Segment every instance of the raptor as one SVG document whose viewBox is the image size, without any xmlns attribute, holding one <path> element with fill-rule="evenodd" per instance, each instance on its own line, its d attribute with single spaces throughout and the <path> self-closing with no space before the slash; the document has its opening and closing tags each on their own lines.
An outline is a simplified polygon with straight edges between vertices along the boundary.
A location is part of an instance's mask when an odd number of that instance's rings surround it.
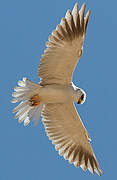
<svg viewBox="0 0 117 180">
<path fill-rule="evenodd" d="M 74 103 L 75 102 L 78 104 L 84 104 L 86 97 L 86 93 L 80 88 L 75 86 L 72 81 L 73 72 L 77 64 L 79 59 L 83 52 L 83 44 L 86 33 L 87 27 L 88 22 L 90 14 L 90 10 L 89 9 L 85 17 L 85 10 L 86 6 L 84 3 L 79 11 L 77 2 L 72 11 L 68 10 L 64 18 L 62 18 L 60 23 L 52 33 L 48 39 L 48 41 L 46 44 L 47 47 L 44 52 L 40 61 L 40 65 L 38 70 L 38 74 L 40 78 L 40 82 L 36 84 L 24 77 L 23 80 L 18 82 L 18 86 L 14 88 L 14 92 L 12 94 L 13 98 L 12 102 L 14 103 L 21 102 L 12 112 L 17 112 L 15 116 L 21 124 L 23 121 L 25 126 L 29 124 L 31 120 L 35 120 L 37 125 L 40 118 L 40 114 L 42 117 L 42 121 L 44 125 L 47 135 L 54 145 L 60 156 L 62 156 L 76 167 L 81 167 L 85 172 L 87 169 L 92 173 L 96 172 L 99 176 L 103 172 L 100 168 L 95 156 L 90 143 L 90 138 L 87 131 L 84 126 L 76 109 Z"/>
</svg>

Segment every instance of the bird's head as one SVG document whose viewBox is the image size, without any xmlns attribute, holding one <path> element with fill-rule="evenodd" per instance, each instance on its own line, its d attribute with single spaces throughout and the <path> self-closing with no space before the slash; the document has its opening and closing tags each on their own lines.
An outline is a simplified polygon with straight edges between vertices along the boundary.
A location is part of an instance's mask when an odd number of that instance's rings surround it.
<svg viewBox="0 0 117 180">
<path fill-rule="evenodd" d="M 86 98 L 86 94 L 82 89 L 78 88 L 77 91 L 77 98 L 78 96 L 77 100 L 77 104 L 83 104 L 85 102 Z"/>
</svg>

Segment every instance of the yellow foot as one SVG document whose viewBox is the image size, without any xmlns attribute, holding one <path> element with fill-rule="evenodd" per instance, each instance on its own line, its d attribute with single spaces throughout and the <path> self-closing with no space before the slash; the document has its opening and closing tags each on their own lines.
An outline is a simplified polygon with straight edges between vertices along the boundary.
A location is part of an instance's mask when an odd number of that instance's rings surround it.
<svg viewBox="0 0 117 180">
<path fill-rule="evenodd" d="M 36 106 L 40 104 L 40 99 L 38 95 L 35 95 L 32 97 L 31 98 L 29 101 L 31 102 L 31 106 Z"/>
</svg>

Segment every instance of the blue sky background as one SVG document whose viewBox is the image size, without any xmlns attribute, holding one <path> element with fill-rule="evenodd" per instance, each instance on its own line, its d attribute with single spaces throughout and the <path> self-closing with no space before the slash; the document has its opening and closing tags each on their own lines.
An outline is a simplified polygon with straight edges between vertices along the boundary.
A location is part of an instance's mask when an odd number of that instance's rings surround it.
<svg viewBox="0 0 117 180">
<path fill-rule="evenodd" d="M 41 120 L 36 128 L 31 123 L 28 127 L 24 127 L 23 124 L 19 124 L 12 113 L 13 106 L 15 105 L 10 103 L 13 88 L 22 77 L 26 77 L 38 83 L 37 71 L 41 55 L 43 53 L 48 36 L 60 21 L 65 14 L 68 8 L 72 9 L 76 1 L 72 0 L 50 0 L 46 1 L 38 0 L 1 0 L 0 3 L 0 107 L 0 116 L 1 114 L 0 123 L 0 180 L 44 180 L 48 179 L 55 180 L 66 180 L 76 179 L 83 180 L 85 179 L 90 180 L 99 178 L 97 175 L 93 176 L 87 170 L 86 174 L 81 168 L 76 169 L 73 165 L 71 165 L 61 157 L 60 158 L 46 135 Z M 87 94 L 87 98 L 85 104 L 77 106 L 77 108 L 86 127 L 92 139 L 92 146 L 100 165 L 104 172 L 104 174 L 100 179 L 105 180 L 116 179 L 117 143 L 117 97 L 116 93 L 117 89 L 117 49 L 116 51 L 117 43 L 117 15 L 116 10 L 117 4 L 117 0 L 105 1 L 107 0 L 99 1 L 89 0 L 84 2 L 86 2 L 87 8 L 91 8 L 91 14 L 84 46 L 84 53 L 75 71 L 73 79 L 75 84 L 85 90 Z M 83 1 L 78 1 L 80 6 Z"/>
</svg>

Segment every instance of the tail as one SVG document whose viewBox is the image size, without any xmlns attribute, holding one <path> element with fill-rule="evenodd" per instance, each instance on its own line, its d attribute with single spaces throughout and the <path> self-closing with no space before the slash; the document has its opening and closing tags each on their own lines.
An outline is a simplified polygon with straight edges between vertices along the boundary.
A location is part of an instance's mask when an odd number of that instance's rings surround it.
<svg viewBox="0 0 117 180">
<path fill-rule="evenodd" d="M 15 118 L 18 118 L 19 123 L 23 122 L 24 120 L 24 126 L 28 125 L 29 124 L 31 120 L 35 120 L 37 122 L 34 124 L 38 124 L 43 106 L 40 101 L 39 98 L 39 90 L 40 86 L 39 85 L 34 83 L 26 78 L 23 78 L 23 80 L 18 82 L 18 84 L 19 86 L 14 88 L 15 93 L 14 91 L 12 94 L 13 98 L 14 97 L 11 102 L 14 103 L 16 103 L 20 101 L 22 102 L 15 108 L 14 108 L 13 112 L 17 112 L 15 116 Z"/>
</svg>

